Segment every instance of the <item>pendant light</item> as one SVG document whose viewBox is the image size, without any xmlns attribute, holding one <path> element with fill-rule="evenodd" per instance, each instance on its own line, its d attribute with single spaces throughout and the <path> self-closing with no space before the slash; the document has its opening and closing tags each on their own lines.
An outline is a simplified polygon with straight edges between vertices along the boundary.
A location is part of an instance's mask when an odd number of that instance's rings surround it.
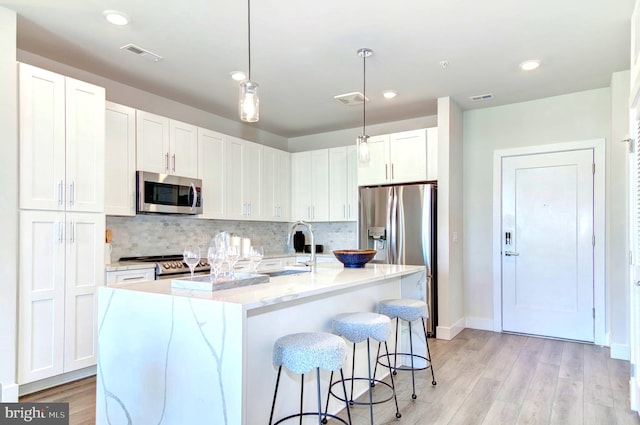
<svg viewBox="0 0 640 425">
<path fill-rule="evenodd" d="M 357 137 L 357 149 L 359 161 L 362 163 L 366 163 L 370 161 L 369 142 L 369 137 L 366 133 L 365 129 L 366 123 L 366 103 L 367 99 L 366 96 L 366 58 L 371 56 L 374 52 L 370 49 L 366 48 L 362 48 L 357 51 L 359 57 L 363 58 L 363 126 L 362 135 Z"/>
<path fill-rule="evenodd" d="M 239 104 L 240 120 L 247 122 L 257 122 L 259 119 L 259 109 L 258 84 L 251 81 L 251 17 L 250 0 L 247 1 L 248 21 L 248 74 L 247 79 L 240 84 L 240 93 Z"/>
</svg>

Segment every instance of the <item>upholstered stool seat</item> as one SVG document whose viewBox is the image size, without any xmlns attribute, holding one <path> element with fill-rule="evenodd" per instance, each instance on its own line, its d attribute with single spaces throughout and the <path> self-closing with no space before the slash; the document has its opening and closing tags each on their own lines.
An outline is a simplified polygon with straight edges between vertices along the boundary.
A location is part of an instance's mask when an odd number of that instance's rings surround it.
<svg viewBox="0 0 640 425">
<path fill-rule="evenodd" d="M 273 365 L 278 368 L 277 378 L 269 423 L 272 424 L 278 389 L 283 366 L 293 373 L 301 374 L 301 385 L 299 413 L 286 416 L 273 424 L 278 424 L 293 418 L 300 418 L 301 422 L 303 416 L 314 415 L 318 417 L 318 423 L 326 422 L 327 417 L 333 418 L 344 424 L 351 425 L 351 420 L 349 404 L 344 402 L 347 410 L 348 422 L 332 414 L 323 413 L 320 390 L 320 369 L 330 370 L 333 377 L 333 372 L 339 370 L 342 378 L 344 379 L 342 367 L 346 354 L 346 345 L 343 339 L 331 333 L 317 332 L 307 332 L 286 335 L 276 340 L 273 349 Z M 316 369 L 317 396 L 318 408 L 317 412 L 303 412 L 303 398 L 304 374 Z M 344 396 L 347 397 L 346 386 L 343 385 Z"/>
<path fill-rule="evenodd" d="M 401 418 L 398 406 L 393 375 L 391 375 L 391 384 L 375 379 L 375 374 L 371 374 L 371 367 L 370 338 L 379 342 L 378 353 L 383 342 L 388 356 L 387 339 L 390 333 L 390 320 L 387 316 L 371 312 L 343 313 L 335 317 L 333 321 L 333 332 L 338 335 L 353 343 L 353 349 L 351 377 L 346 379 L 351 385 L 351 393 L 348 402 L 353 405 L 368 405 L 370 410 L 370 420 L 373 425 L 373 405 L 389 401 L 393 399 L 396 406 L 396 417 Z M 367 341 L 367 355 L 368 377 L 355 377 L 355 360 L 356 344 Z M 353 401 L 354 385 L 355 381 L 367 381 L 369 398 L 368 402 Z M 377 383 L 390 389 L 390 396 L 373 402 L 373 389 Z M 330 394 L 339 400 L 344 400 L 333 392 L 333 386 L 341 382 L 339 381 L 333 382 L 333 374 L 331 378 Z M 346 380 L 342 378 L 343 385 Z M 389 356 L 386 361 L 390 361 Z"/>
<path fill-rule="evenodd" d="M 394 352 L 389 354 L 394 360 L 393 366 L 388 360 L 385 364 L 382 360 L 386 356 L 378 354 L 378 361 L 376 365 L 379 364 L 388 368 L 396 374 L 398 370 L 403 371 L 411 371 L 413 391 L 412 396 L 413 400 L 417 398 L 415 387 L 415 371 L 420 370 L 431 369 L 432 381 L 432 386 L 437 384 L 435 377 L 429 349 L 425 320 L 429 318 L 427 305 L 424 301 L 413 299 L 392 299 L 381 301 L 378 305 L 378 312 L 396 320 L 396 339 Z M 412 329 L 412 321 L 421 320 L 424 333 L 425 342 L 427 351 L 426 356 L 420 354 L 414 353 Z M 398 329 L 400 320 L 407 322 L 409 330 L 409 343 L 410 353 L 398 352 Z M 408 357 L 410 360 L 410 365 L 397 365 L 397 361 L 398 357 Z M 426 363 L 424 367 L 417 367 L 414 362 L 417 358 L 424 360 Z"/>
</svg>

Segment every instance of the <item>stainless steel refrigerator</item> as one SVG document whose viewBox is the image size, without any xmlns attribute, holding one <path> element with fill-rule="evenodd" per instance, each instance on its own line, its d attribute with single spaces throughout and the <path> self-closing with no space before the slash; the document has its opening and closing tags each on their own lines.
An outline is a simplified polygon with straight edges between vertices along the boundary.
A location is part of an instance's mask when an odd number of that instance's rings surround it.
<svg viewBox="0 0 640 425">
<path fill-rule="evenodd" d="M 377 249 L 377 254 L 372 261 L 380 263 L 415 265 L 425 265 L 427 269 L 427 292 L 426 297 L 429 310 L 429 319 L 427 323 L 428 336 L 434 336 L 437 323 L 437 276 L 436 211 L 437 188 L 435 184 L 421 184 L 369 187 L 359 187 L 359 248 L 364 249 Z"/>
</svg>

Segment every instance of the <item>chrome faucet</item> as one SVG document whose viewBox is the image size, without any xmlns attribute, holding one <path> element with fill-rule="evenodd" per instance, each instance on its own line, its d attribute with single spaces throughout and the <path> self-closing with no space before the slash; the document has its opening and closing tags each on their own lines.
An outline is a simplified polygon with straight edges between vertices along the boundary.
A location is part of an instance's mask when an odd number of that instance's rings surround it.
<svg viewBox="0 0 640 425">
<path fill-rule="evenodd" d="M 288 245 L 292 245 L 292 237 L 295 229 L 299 226 L 306 226 L 310 234 L 311 242 L 310 240 L 311 246 L 311 254 L 310 259 L 308 264 L 311 268 L 311 272 L 316 272 L 316 252 L 315 237 L 312 228 L 311 224 L 303 221 L 296 221 L 290 226 L 288 235 L 287 237 Z"/>
</svg>

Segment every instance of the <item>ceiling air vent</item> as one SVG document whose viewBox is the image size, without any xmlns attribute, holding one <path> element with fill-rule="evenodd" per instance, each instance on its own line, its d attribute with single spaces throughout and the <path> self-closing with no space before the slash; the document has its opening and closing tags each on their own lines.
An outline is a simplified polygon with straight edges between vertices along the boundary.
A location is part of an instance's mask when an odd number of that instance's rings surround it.
<svg viewBox="0 0 640 425">
<path fill-rule="evenodd" d="M 492 93 L 487 93 L 489 94 L 478 95 L 469 97 L 470 100 L 473 101 L 481 101 L 492 100 L 494 97 Z"/>
<path fill-rule="evenodd" d="M 369 99 L 364 96 L 361 92 L 354 92 L 350 93 L 342 94 L 334 96 L 337 101 L 344 105 L 358 105 L 364 103 L 365 99 L 368 103 Z"/>
<path fill-rule="evenodd" d="M 131 43 L 121 47 L 120 49 L 128 51 L 133 54 L 137 55 L 153 62 L 158 62 L 164 58 L 154 53 L 135 45 Z"/>
</svg>

